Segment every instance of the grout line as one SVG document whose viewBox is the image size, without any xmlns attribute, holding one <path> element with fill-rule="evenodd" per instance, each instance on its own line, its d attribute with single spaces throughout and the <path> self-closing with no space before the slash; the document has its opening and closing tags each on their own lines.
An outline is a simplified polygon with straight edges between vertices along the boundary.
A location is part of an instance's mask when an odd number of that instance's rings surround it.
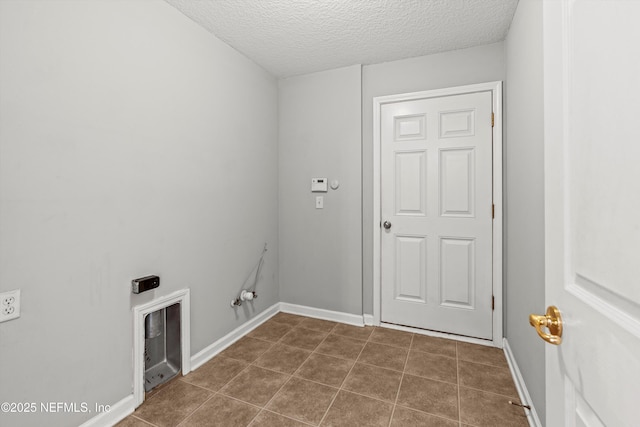
<svg viewBox="0 0 640 427">
<path fill-rule="evenodd" d="M 462 425 L 461 420 L 461 406 L 460 387 L 461 389 L 460 382 L 459 362 L 458 351 L 458 344 L 456 341 L 456 349 L 455 347 L 456 355 L 456 373 L 457 385 L 458 413 L 458 421 L 460 427 Z"/>
<path fill-rule="evenodd" d="M 177 427 L 181 425 L 196 412 L 205 404 L 212 399 L 219 393 L 214 393 L 201 404 L 198 406 L 192 411 L 183 419 L 178 423 Z"/>
<path fill-rule="evenodd" d="M 275 415 L 300 423 L 311 426 L 315 426 L 315 425 L 307 421 L 303 421 L 271 410 L 264 408 L 263 408 L 258 415 L 263 412 L 268 412 Z M 252 424 L 255 419 L 255 417 L 252 421 Z"/>
<path fill-rule="evenodd" d="M 283 384 L 273 395 L 265 404 L 262 409 L 262 410 L 266 410 L 267 406 L 271 403 L 284 387 L 292 381 L 290 380 L 294 377 L 291 375 L 289 377 Z M 281 415 L 283 414 L 278 414 Z"/>
<path fill-rule="evenodd" d="M 253 365 L 250 364 L 246 364 L 248 365 L 241 370 L 235 375 L 222 385 L 216 392 L 216 393 L 220 393 L 222 389 L 235 379 L 241 374 L 245 371 L 248 370 L 249 367 Z M 237 359 L 232 359 L 235 360 Z"/>
<path fill-rule="evenodd" d="M 416 377 L 422 379 L 423 379 L 434 382 L 451 385 L 457 385 L 457 383 L 442 380 L 424 376 L 412 373 L 405 373 L 407 372 L 403 373 L 408 376 Z M 400 371 L 395 371 L 398 372 Z"/>
<path fill-rule="evenodd" d="M 431 412 L 427 412 L 423 410 L 408 406 L 399 403 L 395 406 L 405 409 L 427 415 L 431 417 L 435 417 L 441 419 L 451 422 L 455 422 L 457 421 L 451 418 L 447 418 L 446 416 L 436 414 Z M 475 427 L 475 425 L 473 424 L 465 424 L 465 426 L 470 426 Z"/>
<path fill-rule="evenodd" d="M 463 358 L 459 361 L 466 363 L 470 363 L 498 369 L 504 369 L 509 370 L 508 364 L 505 363 L 503 366 L 498 366 L 498 365 L 480 362 L 469 360 Z"/>
<path fill-rule="evenodd" d="M 291 375 L 292 377 L 295 376 L 302 367 L 311 357 L 316 351 L 325 341 L 328 337 L 329 333 L 316 345 L 313 350 L 306 350 L 311 352 L 309 354 L 307 357 L 298 367 Z M 317 353 L 320 354 L 322 353 Z"/>
<path fill-rule="evenodd" d="M 320 426 L 327 416 L 336 399 L 339 394 L 343 389 L 344 384 L 349 376 L 356 365 L 358 360 L 365 348 L 367 343 L 373 334 L 373 330 L 364 345 L 362 347 L 349 371 L 345 377 L 342 382 L 331 402 L 328 406 L 319 424 Z"/>
<path fill-rule="evenodd" d="M 460 388 L 463 388 L 481 392 L 490 394 L 507 398 L 511 400 L 517 401 L 520 403 L 522 403 L 520 398 L 516 395 L 512 396 L 500 393 L 493 392 L 488 390 L 475 388 L 474 387 L 464 386 L 460 386 Z"/>
<path fill-rule="evenodd" d="M 410 348 L 411 351 L 415 351 L 421 353 L 428 354 L 434 356 L 444 357 L 450 359 L 456 359 L 458 358 L 454 355 L 455 356 L 449 356 L 442 354 L 428 351 L 416 349 L 414 348 Z"/>
<path fill-rule="evenodd" d="M 135 418 L 135 419 L 139 420 L 144 423 L 154 427 L 158 427 L 156 424 L 152 423 L 132 414 L 129 415 L 129 416 L 122 420 L 120 422 L 124 421 L 126 418 L 131 417 Z"/>
<path fill-rule="evenodd" d="M 198 385 L 185 382 L 185 384 L 187 384 L 194 387 L 198 388 L 211 393 L 214 394 L 218 393 L 218 390 L 215 390 L 209 389 L 203 386 Z"/>
<path fill-rule="evenodd" d="M 260 406 L 238 398 L 220 393 L 215 393 L 218 395 L 223 398 L 227 398 L 256 408 L 260 410 L 264 408 Z"/>
<path fill-rule="evenodd" d="M 267 410 L 266 408 L 271 402 L 280 392 L 286 385 L 290 383 L 294 376 L 307 361 L 315 351 L 315 349 L 323 343 L 329 335 L 329 333 L 327 333 L 325 337 L 323 339 L 312 351 L 307 350 L 305 350 L 310 352 L 304 360 L 293 373 L 289 374 L 284 374 L 289 376 L 289 378 L 283 384 L 264 405 L 263 410 Z M 284 335 L 280 339 L 280 340 L 285 337 L 284 336 L 288 334 L 290 332 L 286 332 L 288 333 Z M 279 414 L 275 412 L 271 411 L 269 411 L 283 416 L 285 416 L 283 414 Z M 300 349 L 299 348 L 299 347 L 289 346 L 291 347 Z M 298 326 L 296 325 L 292 330 L 296 328 Z M 286 416 L 284 417 L 292 419 L 294 418 L 287 417 Z M 295 421 L 299 421 L 301 420 L 297 420 Z M 287 344 L 282 344 L 285 345 Z"/>
<path fill-rule="evenodd" d="M 391 416 L 389 420 L 389 427 L 390 427 L 398 404 L 399 395 L 400 391 L 404 378 L 407 364 L 408 364 L 408 360 L 415 335 L 416 334 L 412 334 L 411 339 L 408 352 L 407 353 L 403 367 L 401 379 L 397 389 L 396 396 L 392 410 Z"/>
<path fill-rule="evenodd" d="M 391 371 L 397 373 L 403 373 L 403 370 L 401 370 L 385 367 L 380 366 L 369 363 L 362 361 L 358 361 L 356 362 L 367 366 L 368 366 L 386 370 Z"/>
<path fill-rule="evenodd" d="M 254 417 L 248 422 L 247 426 L 253 422 L 255 418 L 259 415 L 263 408 L 257 405 L 238 399 L 234 397 L 225 395 L 220 393 L 216 393 L 218 394 L 222 397 L 223 397 L 237 401 L 241 403 L 249 405 L 258 409 L 258 411 Z"/>
</svg>

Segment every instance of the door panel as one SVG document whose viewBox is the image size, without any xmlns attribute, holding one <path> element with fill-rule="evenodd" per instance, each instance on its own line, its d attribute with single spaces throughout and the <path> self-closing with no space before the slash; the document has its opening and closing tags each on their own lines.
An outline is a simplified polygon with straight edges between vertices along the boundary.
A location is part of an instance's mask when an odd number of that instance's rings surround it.
<svg viewBox="0 0 640 427">
<path fill-rule="evenodd" d="M 468 238 L 440 238 L 440 257 L 441 261 L 440 270 L 440 284 L 441 296 L 440 305 L 445 306 L 469 309 L 474 309 L 475 293 L 475 240 Z"/>
<path fill-rule="evenodd" d="M 395 153 L 396 159 L 395 169 L 396 171 L 395 188 L 396 202 L 395 215 L 401 215 L 426 216 L 426 201 L 427 197 L 426 182 L 426 162 L 427 154 L 426 150 L 418 150 L 416 151 L 403 151 Z"/>
<path fill-rule="evenodd" d="M 439 167 L 441 172 L 440 181 L 440 196 L 441 216 L 456 217 L 474 217 L 474 212 L 473 205 L 475 201 L 474 187 L 475 181 L 475 177 L 474 168 L 475 164 L 474 153 L 474 148 L 458 148 L 454 149 L 440 149 L 440 162 Z"/>
<path fill-rule="evenodd" d="M 396 236 L 396 262 L 395 299 L 422 303 L 426 303 L 426 248 L 427 236 Z"/>
<path fill-rule="evenodd" d="M 381 321 L 492 340 L 492 129 L 491 125 L 492 95 L 490 91 L 479 92 L 385 104 L 381 108 L 381 221 L 389 221 L 392 228 L 381 230 Z"/>
<path fill-rule="evenodd" d="M 394 117 L 395 141 L 422 140 L 426 138 L 425 129 L 425 124 L 426 118 L 424 114 L 417 114 L 419 115 L 403 116 Z"/>
<path fill-rule="evenodd" d="M 472 108 L 467 110 L 439 112 L 440 122 L 440 138 L 449 138 L 458 137 L 473 136 L 475 129 L 475 112 Z"/>
<path fill-rule="evenodd" d="M 640 112 L 637 101 L 640 90 L 640 58 L 633 52 L 640 37 L 640 1 L 565 0 L 544 3 L 545 123 L 545 201 L 546 301 L 560 308 L 564 321 L 563 343 L 558 346 L 546 346 L 547 426 L 640 426 L 640 416 L 637 409 L 640 379 L 640 235 L 640 170 L 637 163 L 640 153 L 635 122 Z"/>
</svg>

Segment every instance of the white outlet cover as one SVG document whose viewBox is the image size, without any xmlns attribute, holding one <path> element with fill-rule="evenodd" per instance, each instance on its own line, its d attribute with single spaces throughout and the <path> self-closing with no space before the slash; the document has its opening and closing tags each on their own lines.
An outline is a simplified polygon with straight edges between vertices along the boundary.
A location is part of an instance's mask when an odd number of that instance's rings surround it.
<svg viewBox="0 0 640 427">
<path fill-rule="evenodd" d="M 20 317 L 20 289 L 0 293 L 0 322 L 4 322 L 10 320 Z"/>
</svg>

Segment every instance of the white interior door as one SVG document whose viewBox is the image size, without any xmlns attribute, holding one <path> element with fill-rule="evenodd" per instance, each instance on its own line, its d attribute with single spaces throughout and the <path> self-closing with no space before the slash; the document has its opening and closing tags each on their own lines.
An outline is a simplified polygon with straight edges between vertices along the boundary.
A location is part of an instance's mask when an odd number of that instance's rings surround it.
<svg viewBox="0 0 640 427">
<path fill-rule="evenodd" d="M 492 91 L 478 92 L 382 104 L 380 115 L 381 213 L 382 229 L 381 234 L 381 321 L 492 340 Z"/>
<path fill-rule="evenodd" d="M 558 346 L 546 345 L 546 396 L 547 426 L 640 426 L 640 224 L 640 141 L 637 128 L 640 115 L 640 55 L 637 50 L 640 37 L 640 2 L 633 0 L 606 1 L 600 0 L 556 0 L 544 2 L 545 122 L 546 300 L 559 308 L 564 321 L 563 342 Z"/>
</svg>

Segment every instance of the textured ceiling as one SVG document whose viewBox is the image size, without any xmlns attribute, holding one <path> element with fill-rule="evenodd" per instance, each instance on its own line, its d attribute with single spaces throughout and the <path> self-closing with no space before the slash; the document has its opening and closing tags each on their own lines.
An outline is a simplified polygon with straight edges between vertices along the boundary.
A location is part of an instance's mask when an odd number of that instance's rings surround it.
<svg viewBox="0 0 640 427">
<path fill-rule="evenodd" d="M 372 64 L 492 43 L 504 40 L 517 5 L 518 0 L 165 0 L 216 36 L 279 78 L 356 64 Z"/>
</svg>

